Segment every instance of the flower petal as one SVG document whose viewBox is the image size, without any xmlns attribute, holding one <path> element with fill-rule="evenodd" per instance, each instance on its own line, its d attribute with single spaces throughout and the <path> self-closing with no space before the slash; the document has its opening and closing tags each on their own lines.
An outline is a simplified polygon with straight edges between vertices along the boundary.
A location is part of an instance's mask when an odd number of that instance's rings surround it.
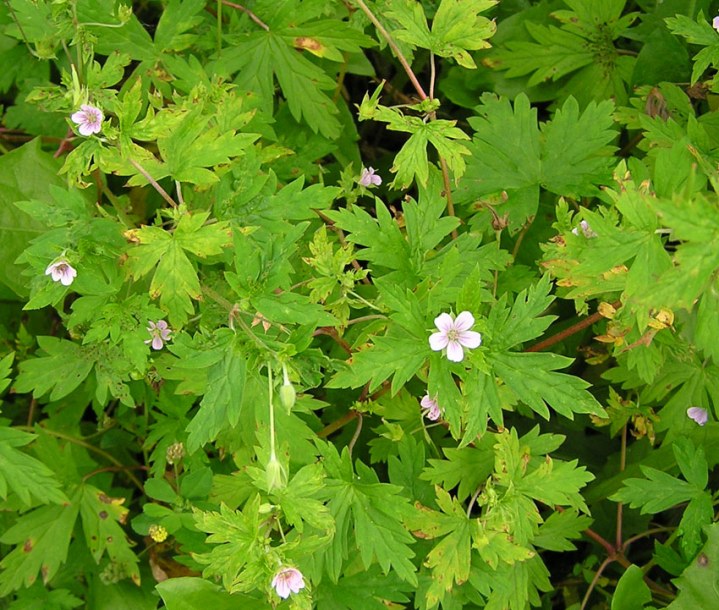
<svg viewBox="0 0 719 610">
<path fill-rule="evenodd" d="M 446 332 L 437 332 L 432 334 L 429 338 L 429 342 L 430 346 L 433 351 L 440 351 L 447 347 L 449 341 Z"/>
<path fill-rule="evenodd" d="M 445 333 L 446 333 L 455 328 L 455 323 L 452 317 L 447 313 L 443 313 L 435 318 L 434 323 L 437 328 Z"/>
<path fill-rule="evenodd" d="M 460 333 L 458 337 L 458 342 L 463 346 L 467 348 L 473 349 L 479 347 L 481 344 L 481 334 L 475 331 L 464 330 Z"/>
<path fill-rule="evenodd" d="M 449 341 L 447 347 L 447 357 L 450 361 L 455 362 L 461 362 L 464 357 L 463 349 L 461 345 L 458 341 Z"/>
<path fill-rule="evenodd" d="M 703 426 L 707 423 L 708 419 L 708 414 L 707 410 L 700 407 L 691 407 L 687 409 L 687 416 L 698 424 L 698 425 Z"/>
<path fill-rule="evenodd" d="M 160 336 L 155 336 L 152 341 L 152 348 L 156 350 L 161 350 L 163 347 L 163 342 Z"/>
<path fill-rule="evenodd" d="M 436 401 L 431 398 L 427 393 L 421 400 L 420 403 L 421 407 L 425 409 L 430 409 L 434 407 L 438 407 Z"/>
<path fill-rule="evenodd" d="M 471 313 L 467 311 L 462 311 L 457 317 L 454 323 L 454 328 L 459 331 L 463 331 L 468 330 L 475 324 L 475 320 Z"/>
</svg>

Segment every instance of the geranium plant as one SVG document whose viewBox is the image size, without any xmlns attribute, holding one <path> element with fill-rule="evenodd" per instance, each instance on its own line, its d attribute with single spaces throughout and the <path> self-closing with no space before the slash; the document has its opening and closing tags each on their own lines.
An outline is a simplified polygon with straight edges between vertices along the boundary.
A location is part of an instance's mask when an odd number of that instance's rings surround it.
<svg viewBox="0 0 719 610">
<path fill-rule="evenodd" d="M 194 608 L 377 610 L 382 608 L 524 610 L 531 607 L 614 610 L 718 608 L 719 346 L 719 205 L 719 39 L 716 2 L 628 0 L 173 0 L 127 4 L 106 0 L 6 0 L 0 4 L 0 89 L 0 608 L 187 609 Z"/>
</svg>

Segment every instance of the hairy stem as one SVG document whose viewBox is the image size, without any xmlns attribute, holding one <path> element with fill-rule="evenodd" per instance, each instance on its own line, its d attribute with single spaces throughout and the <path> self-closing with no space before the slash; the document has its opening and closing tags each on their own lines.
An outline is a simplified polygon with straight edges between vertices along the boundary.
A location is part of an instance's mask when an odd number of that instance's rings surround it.
<svg viewBox="0 0 719 610">
<path fill-rule="evenodd" d="M 428 97 L 418 80 L 414 72 L 406 59 L 389 32 L 381 23 L 363 0 L 355 0 L 356 3 L 381 34 L 399 61 L 413 86 L 421 100 L 427 99 Z"/>
<path fill-rule="evenodd" d="M 162 197 L 167 202 L 174 208 L 176 208 L 177 204 L 172 198 L 164 189 L 139 163 L 132 159 L 129 159 L 129 161 L 145 178 Z"/>
<path fill-rule="evenodd" d="M 269 26 L 256 16 L 252 11 L 241 5 L 235 3 L 228 0 L 221 0 L 221 4 L 223 4 L 229 7 L 239 10 L 244 13 L 247 14 L 250 19 L 259 26 L 266 31 L 270 30 Z"/>
</svg>

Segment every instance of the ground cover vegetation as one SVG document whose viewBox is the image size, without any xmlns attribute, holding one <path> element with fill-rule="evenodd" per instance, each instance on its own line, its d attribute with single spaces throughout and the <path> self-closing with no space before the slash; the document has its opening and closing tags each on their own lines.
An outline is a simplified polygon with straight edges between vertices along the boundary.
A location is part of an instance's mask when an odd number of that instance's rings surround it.
<svg viewBox="0 0 719 610">
<path fill-rule="evenodd" d="M 719 542 L 717 472 L 719 457 L 719 76 L 719 3 L 703 0 L 152 0 L 127 4 L 106 0 L 2 0 L 0 15 L 0 608 L 11 610 L 88 608 L 97 610 L 317 608 L 321 610 L 590 608 L 618 610 L 719 608 Z"/>
</svg>

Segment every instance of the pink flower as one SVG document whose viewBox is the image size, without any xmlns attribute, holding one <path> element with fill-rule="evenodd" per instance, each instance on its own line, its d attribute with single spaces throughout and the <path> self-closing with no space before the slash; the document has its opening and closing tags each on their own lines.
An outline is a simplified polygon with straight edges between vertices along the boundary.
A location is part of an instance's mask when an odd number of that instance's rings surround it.
<svg viewBox="0 0 719 610">
<path fill-rule="evenodd" d="M 171 332 L 166 321 L 160 320 L 156 323 L 149 320 L 147 330 L 151 335 L 152 339 L 145 340 L 146 345 L 147 344 L 151 343 L 153 349 L 158 350 L 162 349 L 165 342 L 169 340 Z"/>
<path fill-rule="evenodd" d="M 378 186 L 382 184 L 382 179 L 380 175 L 376 174 L 375 169 L 371 167 L 367 168 L 363 168 L 361 176 L 359 180 L 359 184 L 365 187 Z"/>
<path fill-rule="evenodd" d="M 699 425 L 703 426 L 707 423 L 708 419 L 708 414 L 707 410 L 700 407 L 691 407 L 687 409 L 687 416 Z"/>
<path fill-rule="evenodd" d="M 430 398 L 429 394 L 426 394 L 421 400 L 420 404 L 424 412 L 425 417 L 431 421 L 437 421 L 441 416 L 441 410 L 438 404 L 434 399 Z"/>
<path fill-rule="evenodd" d="M 433 321 L 439 332 L 433 333 L 429 338 L 429 343 L 432 350 L 436 351 L 447 350 L 447 358 L 453 362 L 461 362 L 464 357 L 463 347 L 474 349 L 481 345 L 481 334 L 470 330 L 476 321 L 468 311 L 462 311 L 455 320 L 450 314 L 445 313 L 441 314 Z"/>
<path fill-rule="evenodd" d="M 271 583 L 279 597 L 283 599 L 287 599 L 291 593 L 297 593 L 306 586 L 302 573 L 295 568 L 288 567 L 280 570 L 274 577 Z"/>
<path fill-rule="evenodd" d="M 715 16 L 712 22 L 712 26 L 715 30 L 719 31 L 719 16 Z"/>
<path fill-rule="evenodd" d="M 571 232 L 575 235 L 579 235 L 580 229 L 585 238 L 594 238 L 598 236 L 596 232 L 594 231 L 586 220 L 581 220 L 579 227 L 575 227 Z"/>
<path fill-rule="evenodd" d="M 100 109 L 91 105 L 83 104 L 80 110 L 71 115 L 71 120 L 79 126 L 78 130 L 81 135 L 85 136 L 89 136 L 95 133 L 99 133 L 102 128 L 102 123 L 104 116 Z"/>
<path fill-rule="evenodd" d="M 77 275 L 77 271 L 64 259 L 61 259 L 52 263 L 46 268 L 45 275 L 51 275 L 53 281 L 57 282 L 59 281 L 62 285 L 67 286 L 71 285 Z"/>
</svg>

